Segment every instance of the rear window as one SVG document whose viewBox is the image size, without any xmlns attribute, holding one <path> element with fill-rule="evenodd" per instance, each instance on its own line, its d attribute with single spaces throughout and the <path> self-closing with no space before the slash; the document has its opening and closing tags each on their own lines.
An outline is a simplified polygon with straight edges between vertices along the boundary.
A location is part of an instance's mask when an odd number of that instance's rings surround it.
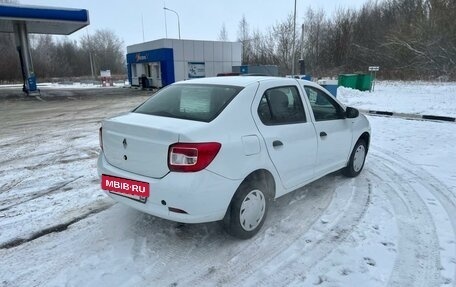
<svg viewBox="0 0 456 287">
<path fill-rule="evenodd" d="M 176 118 L 192 120 L 198 121 L 209 122 L 216 118 L 236 95 L 243 89 L 242 87 L 218 85 L 188 84 L 179 84 L 170 86 L 162 90 L 134 110 L 134 112 L 152 115 Z"/>
</svg>

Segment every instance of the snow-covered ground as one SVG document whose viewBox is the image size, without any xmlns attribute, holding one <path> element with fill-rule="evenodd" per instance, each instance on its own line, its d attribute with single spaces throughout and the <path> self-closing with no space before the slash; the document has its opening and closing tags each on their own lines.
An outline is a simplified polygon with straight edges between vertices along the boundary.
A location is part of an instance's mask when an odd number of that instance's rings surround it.
<svg viewBox="0 0 456 287">
<path fill-rule="evenodd" d="M 144 100 L 144 96 L 134 95 L 130 97 L 92 97 L 73 100 L 34 101 L 14 100 L 0 101 L 0 286 L 402 286 L 456 286 L 456 134 L 456 124 L 369 116 L 373 131 L 372 143 L 364 170 L 357 178 L 348 179 L 337 173 L 329 175 L 274 202 L 263 229 L 254 238 L 244 241 L 234 239 L 224 233 L 219 223 L 183 225 L 153 217 L 113 202 L 100 191 L 96 168 L 99 122 L 102 118 L 127 110 Z M 435 84 L 391 83 L 378 83 L 375 95 L 343 89 L 342 101 L 351 106 L 380 110 L 393 96 L 400 107 L 390 104 L 395 111 L 433 113 L 437 105 L 427 103 L 440 97 L 443 91 L 448 91 L 444 116 L 456 112 L 456 84 L 447 84 L 439 88 Z M 422 92 L 415 100 L 408 90 L 428 90 L 427 99 Z M 394 96 L 387 91 L 396 86 Z M 419 110 L 424 106 L 430 110 Z"/>
<path fill-rule="evenodd" d="M 337 97 L 346 104 L 355 106 L 361 109 L 368 110 L 374 110 L 414 114 L 456 117 L 456 82 L 411 82 L 389 81 L 380 81 L 374 87 L 374 92 L 363 92 L 347 88 L 339 87 Z"/>
<path fill-rule="evenodd" d="M 101 82 L 89 82 L 85 83 L 81 82 L 67 82 L 57 83 L 45 82 L 43 83 L 38 83 L 37 85 L 38 89 L 44 89 L 42 88 L 49 89 L 90 89 L 103 87 Z M 22 88 L 23 84 L 3 84 L 5 85 L 0 85 L 0 89 L 21 88 Z M 130 82 L 126 81 L 117 81 L 115 82 L 114 82 L 112 87 L 128 87 Z"/>
</svg>

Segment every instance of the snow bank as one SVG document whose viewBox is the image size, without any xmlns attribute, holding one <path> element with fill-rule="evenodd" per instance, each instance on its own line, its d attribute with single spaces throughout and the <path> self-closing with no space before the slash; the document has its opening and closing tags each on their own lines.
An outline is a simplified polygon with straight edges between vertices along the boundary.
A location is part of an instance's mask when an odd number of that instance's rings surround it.
<svg viewBox="0 0 456 287">
<path fill-rule="evenodd" d="M 337 98 L 345 104 L 351 106 L 361 109 L 387 111 L 397 113 L 424 114 L 431 115 L 456 117 L 456 83 L 422 82 L 381 81 L 376 83 L 374 92 L 365 92 L 343 87 L 338 88 Z"/>
</svg>

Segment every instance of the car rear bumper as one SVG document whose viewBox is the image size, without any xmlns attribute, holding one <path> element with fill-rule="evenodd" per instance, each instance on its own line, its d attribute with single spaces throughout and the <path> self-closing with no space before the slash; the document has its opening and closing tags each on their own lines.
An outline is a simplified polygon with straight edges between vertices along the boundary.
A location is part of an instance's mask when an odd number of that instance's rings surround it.
<svg viewBox="0 0 456 287">
<path fill-rule="evenodd" d="M 145 203 L 105 191 L 108 195 L 116 201 L 125 204 L 143 212 L 166 219 L 178 222 L 187 223 L 198 223 L 216 221 L 223 219 L 231 199 L 241 182 L 241 180 L 231 180 L 206 170 L 193 173 L 185 173 L 171 172 L 161 179 L 146 177 L 117 168 L 108 163 L 103 153 L 100 153 L 98 160 L 98 173 L 101 178 L 102 174 L 150 183 L 150 196 Z M 179 213 L 168 210 L 170 208 L 180 209 L 187 213 Z"/>
</svg>

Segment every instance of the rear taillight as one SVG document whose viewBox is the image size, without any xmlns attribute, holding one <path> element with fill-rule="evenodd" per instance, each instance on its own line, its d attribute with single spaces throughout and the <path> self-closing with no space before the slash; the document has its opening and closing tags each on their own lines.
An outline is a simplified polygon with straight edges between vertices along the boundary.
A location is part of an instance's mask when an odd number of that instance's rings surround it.
<svg viewBox="0 0 456 287">
<path fill-rule="evenodd" d="M 196 172 L 201 170 L 207 167 L 213 160 L 219 151 L 221 147 L 221 143 L 211 142 L 206 143 L 178 143 L 174 144 L 169 147 L 168 160 L 168 166 L 171 171 L 182 172 Z"/>
<path fill-rule="evenodd" d="M 99 143 L 101 150 L 103 150 L 103 146 L 102 131 L 102 127 L 100 127 L 99 130 Z"/>
</svg>

